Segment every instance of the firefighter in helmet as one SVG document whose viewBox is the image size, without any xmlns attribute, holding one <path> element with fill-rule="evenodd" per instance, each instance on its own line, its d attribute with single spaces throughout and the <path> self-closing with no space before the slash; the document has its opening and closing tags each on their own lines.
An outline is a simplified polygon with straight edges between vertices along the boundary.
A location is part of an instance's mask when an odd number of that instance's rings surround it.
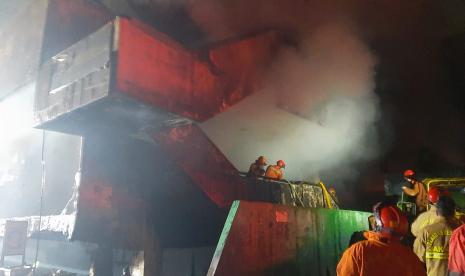
<svg viewBox="0 0 465 276">
<path fill-rule="evenodd" d="M 267 164 L 266 159 L 264 156 L 259 156 L 255 161 L 255 162 L 250 165 L 249 170 L 247 174 L 250 177 L 263 177 L 265 174 L 265 169 Z"/>
<path fill-rule="evenodd" d="M 412 184 L 412 188 L 407 187 L 403 185 L 402 189 L 404 193 L 410 196 L 415 197 L 415 201 L 418 211 L 421 212 L 425 211 L 428 205 L 427 192 L 422 182 L 418 180 L 414 171 L 410 169 L 404 172 L 404 177 L 408 182 Z"/>
<path fill-rule="evenodd" d="M 329 193 L 333 199 L 338 205 L 339 203 L 339 202 L 336 191 L 334 187 L 330 187 L 328 190 Z"/>
<path fill-rule="evenodd" d="M 373 210 L 375 221 L 375 227 L 374 231 L 368 231 L 363 234 L 367 240 L 358 242 L 349 247 L 344 253 L 337 267 L 337 276 L 372 275 L 385 276 L 398 275 L 418 276 L 425 275 L 425 270 L 421 262 L 411 249 L 401 244 L 400 239 L 408 233 L 408 223 L 407 218 L 400 209 L 388 202 L 380 202 L 374 206 Z"/>
<path fill-rule="evenodd" d="M 447 196 L 440 196 L 436 204 L 436 208 L 439 219 L 434 223 L 423 228 L 418 235 L 414 245 L 414 251 L 422 262 L 424 262 L 426 266 L 428 276 L 432 276 L 447 275 L 449 251 L 449 243 L 452 232 L 463 223 L 455 217 L 455 210 L 456 206 L 454 200 Z"/>
<path fill-rule="evenodd" d="M 280 180 L 283 179 L 284 174 L 283 169 L 285 169 L 285 162 L 282 160 L 278 160 L 280 161 L 277 161 L 276 165 L 272 165 L 268 166 L 267 171 L 266 169 L 265 177 L 276 180 Z"/>
<path fill-rule="evenodd" d="M 428 202 L 430 206 L 429 210 L 420 214 L 412 224 L 411 229 L 412 233 L 416 238 L 423 228 L 436 222 L 440 218 L 437 213 L 436 203 L 438 202 L 439 196 L 447 195 L 447 191 L 441 189 L 437 187 L 431 187 L 428 192 Z"/>
</svg>

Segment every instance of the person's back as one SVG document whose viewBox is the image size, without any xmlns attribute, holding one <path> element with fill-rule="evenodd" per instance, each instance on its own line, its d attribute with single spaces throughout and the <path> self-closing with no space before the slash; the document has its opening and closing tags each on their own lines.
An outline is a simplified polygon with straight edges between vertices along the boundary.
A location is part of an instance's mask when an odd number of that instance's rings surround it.
<svg viewBox="0 0 465 276">
<path fill-rule="evenodd" d="M 420 234 L 424 227 L 435 223 L 440 217 L 437 213 L 436 205 L 439 199 L 439 197 L 447 194 L 447 190 L 442 189 L 438 187 L 432 186 L 428 191 L 428 203 L 430 207 L 428 211 L 421 213 L 412 224 L 411 229 L 412 234 L 416 237 Z"/>
<path fill-rule="evenodd" d="M 403 245 L 398 241 L 385 239 L 378 233 L 372 232 L 365 232 L 365 236 L 368 240 L 357 242 L 345 251 L 343 256 L 337 267 L 337 276 L 389 276 L 395 275 L 412 276 L 418 276 L 425 275 L 424 269 L 420 261 L 410 248 Z"/>
<path fill-rule="evenodd" d="M 449 253 L 448 268 L 450 276 L 465 276 L 465 225 L 462 225 L 453 231 L 450 241 L 449 249 Z"/>
<path fill-rule="evenodd" d="M 418 276 L 425 275 L 425 270 L 421 262 L 411 249 L 401 244 L 400 239 L 408 233 L 408 223 L 407 218 L 400 209 L 388 202 L 380 202 L 374 206 L 374 216 L 375 226 L 374 231 L 365 232 L 365 236 L 367 240 L 358 242 L 354 244 L 345 251 L 337 267 L 337 275 L 340 276 L 402 276 Z"/>
<path fill-rule="evenodd" d="M 449 246 L 449 242 L 453 229 L 446 221 L 444 218 L 440 218 L 436 223 L 426 226 L 418 237 L 419 243 L 415 242 L 414 250 L 422 262 L 426 263 L 427 270 L 427 274 L 433 276 L 438 276 L 447 275 L 447 266 Z"/>
<path fill-rule="evenodd" d="M 412 224 L 411 229 L 412 234 L 416 237 L 418 236 L 425 227 L 435 223 L 438 221 L 439 217 L 437 214 L 436 207 L 431 205 L 430 210 L 429 210 L 420 214 Z"/>
<path fill-rule="evenodd" d="M 437 204 L 439 219 L 433 224 L 424 227 L 414 244 L 414 250 L 419 259 L 426 264 L 427 274 L 431 276 L 443 276 L 447 275 L 449 245 L 449 241 L 453 230 L 460 225 L 460 221 L 454 218 L 455 208 L 455 204 L 451 198 L 443 196 L 440 199 Z"/>
</svg>

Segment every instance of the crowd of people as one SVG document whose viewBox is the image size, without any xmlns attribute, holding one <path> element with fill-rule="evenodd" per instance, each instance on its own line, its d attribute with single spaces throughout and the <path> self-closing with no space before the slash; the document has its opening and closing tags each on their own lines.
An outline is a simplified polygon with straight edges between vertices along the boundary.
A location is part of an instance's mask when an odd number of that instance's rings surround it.
<svg viewBox="0 0 465 276">
<path fill-rule="evenodd" d="M 414 171 L 406 170 L 403 177 L 410 183 L 412 187 L 402 187 L 403 192 L 415 198 L 415 203 L 420 214 L 410 226 L 406 215 L 393 202 L 381 202 L 375 205 L 371 219 L 373 230 L 364 232 L 360 241 L 353 243 L 344 253 L 337 266 L 337 276 L 344 276 L 419 276 L 423 275 L 434 276 L 465 276 L 465 220 L 456 217 L 456 204 L 446 191 L 432 186 L 427 192 L 422 182 L 418 180 Z M 260 156 L 249 166 L 248 177 L 263 177 L 275 180 L 283 180 L 285 164 L 283 160 L 276 161 L 276 165 L 268 165 L 265 156 Z M 412 247 L 406 245 L 403 239 L 411 233 L 415 239 Z"/>
<path fill-rule="evenodd" d="M 404 187 L 404 191 L 412 192 L 416 196 L 420 195 L 421 199 L 416 198 L 417 204 L 427 204 L 422 210 L 429 210 L 420 214 L 412 224 L 410 230 L 415 239 L 413 248 L 403 244 L 402 239 L 409 234 L 409 224 L 406 216 L 393 202 L 384 202 L 376 204 L 373 209 L 374 229 L 364 233 L 364 240 L 352 244 L 344 253 L 337 267 L 337 276 L 353 276 L 357 275 L 368 276 L 396 275 L 415 276 L 419 275 L 438 276 L 465 276 L 465 229 L 464 220 L 456 217 L 456 204 L 446 191 L 435 187 L 430 188 L 426 194 L 422 192 L 421 182 L 414 180 L 411 172 L 406 172 L 408 178 L 412 180 L 413 188 Z"/>
</svg>

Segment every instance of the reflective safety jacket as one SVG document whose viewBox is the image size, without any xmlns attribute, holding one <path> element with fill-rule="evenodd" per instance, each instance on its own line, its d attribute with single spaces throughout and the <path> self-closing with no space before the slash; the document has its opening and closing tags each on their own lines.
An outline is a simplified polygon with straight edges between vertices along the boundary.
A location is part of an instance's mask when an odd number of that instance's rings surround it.
<svg viewBox="0 0 465 276">
<path fill-rule="evenodd" d="M 365 232 L 364 234 L 367 240 L 358 242 L 354 244 L 345 251 L 337 267 L 337 275 L 342 276 L 424 276 L 426 273 L 423 265 L 411 249 L 403 245 L 397 240 L 391 240 L 384 238 L 378 232 Z"/>
<path fill-rule="evenodd" d="M 449 251 L 449 242 L 453 230 L 460 225 L 459 221 L 453 218 L 447 220 L 443 217 L 440 217 L 437 222 L 425 227 L 418 236 L 414 244 L 414 251 L 420 259 L 420 260 L 426 264 L 427 272 L 427 276 L 446 276 L 447 274 Z"/>
<path fill-rule="evenodd" d="M 276 165 L 269 165 L 267 169 L 265 175 L 268 179 L 269 178 L 277 180 L 281 180 L 282 179 L 284 174 L 281 168 L 282 167 L 280 167 Z"/>
<path fill-rule="evenodd" d="M 463 225 L 453 231 L 450 241 L 449 250 L 449 258 L 448 265 L 451 276 L 454 275 L 465 275 L 465 225 Z"/>
<path fill-rule="evenodd" d="M 431 206 L 429 210 L 420 214 L 412 224 L 411 229 L 412 234 L 416 237 L 420 234 L 423 229 L 423 228 L 436 222 L 441 218 L 437 214 L 437 209 L 435 206 Z"/>
</svg>

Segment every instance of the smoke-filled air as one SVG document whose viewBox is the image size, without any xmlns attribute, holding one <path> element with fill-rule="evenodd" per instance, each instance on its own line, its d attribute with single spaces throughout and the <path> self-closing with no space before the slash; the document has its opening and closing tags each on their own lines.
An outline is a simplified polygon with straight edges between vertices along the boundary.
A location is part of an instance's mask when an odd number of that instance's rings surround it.
<svg viewBox="0 0 465 276">
<path fill-rule="evenodd" d="M 283 46 L 265 75 L 262 89 L 224 113 L 202 124 L 203 128 L 209 136 L 239 170 L 246 171 L 251 163 L 260 155 L 266 156 L 270 164 L 281 158 L 287 162 L 285 178 L 295 180 L 314 180 L 336 169 L 338 177 L 349 178 L 357 175 L 357 166 L 362 162 L 375 158 L 378 152 L 376 130 L 375 126 L 378 116 L 378 100 L 374 92 L 376 58 L 354 28 L 349 27 L 346 21 L 344 24 L 334 23 L 322 24 L 305 34 L 298 44 L 293 46 Z"/>
</svg>

